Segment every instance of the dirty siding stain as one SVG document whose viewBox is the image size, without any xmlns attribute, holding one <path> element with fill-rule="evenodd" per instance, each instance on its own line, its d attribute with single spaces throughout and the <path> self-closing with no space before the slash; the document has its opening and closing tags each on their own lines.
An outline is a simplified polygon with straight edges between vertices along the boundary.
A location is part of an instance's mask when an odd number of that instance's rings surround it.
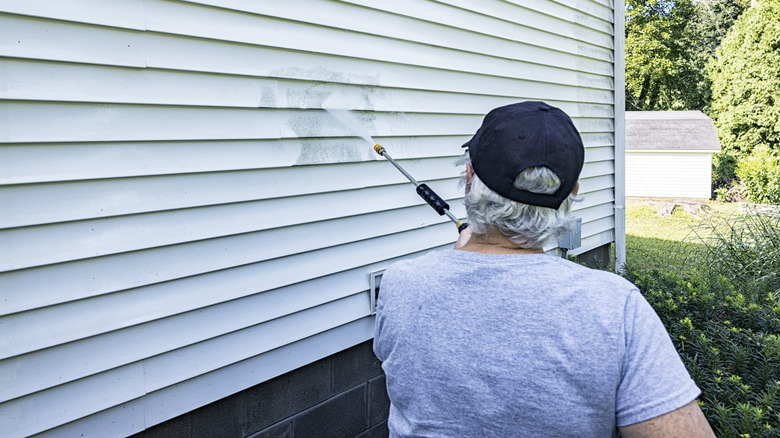
<svg viewBox="0 0 780 438">
<path fill-rule="evenodd" d="M 355 162 L 365 161 L 367 156 L 366 150 L 370 149 L 367 143 L 361 141 L 361 146 L 356 145 L 334 140 L 333 142 L 323 143 L 322 142 L 314 143 L 304 141 L 301 146 L 301 151 L 295 165 L 310 165 L 334 163 Z"/>
<path fill-rule="evenodd" d="M 286 106 L 293 108 L 322 108 L 323 102 L 329 98 L 333 92 L 327 88 L 327 85 L 322 83 L 315 83 L 303 88 L 291 86 L 286 87 L 283 94 L 285 99 Z"/>
<path fill-rule="evenodd" d="M 384 99 L 384 92 L 379 85 L 380 74 L 371 75 L 341 71 L 335 71 L 322 66 L 312 68 L 288 67 L 270 72 L 270 76 L 280 78 L 276 93 L 267 93 L 276 98 L 275 104 L 286 108 L 309 109 L 320 109 L 326 106 L 350 110 L 359 109 L 354 114 L 369 131 L 376 131 L 376 116 L 372 113 L 375 101 Z M 281 133 L 290 132 L 300 139 L 300 153 L 294 165 L 310 165 L 375 160 L 370 144 L 361 139 L 357 138 L 358 134 L 323 111 L 305 111 L 301 110 L 289 118 L 280 129 Z M 322 139 L 335 136 L 342 137 L 331 141 Z M 297 81 L 311 81 L 308 85 Z M 316 137 L 317 141 L 305 140 Z M 271 99 L 260 99 L 266 101 Z"/>
<path fill-rule="evenodd" d="M 263 89 L 260 98 L 261 106 L 293 108 L 298 110 L 284 122 L 280 129 L 280 134 L 290 133 L 299 138 L 300 151 L 294 165 L 310 165 L 365 161 L 372 158 L 370 144 L 362 139 L 357 138 L 357 134 L 351 129 L 321 110 L 325 105 L 350 107 L 345 109 L 358 108 L 362 111 L 370 111 L 374 109 L 373 101 L 384 94 L 376 88 L 378 76 L 355 74 L 332 70 L 320 66 L 313 68 L 290 67 L 271 71 L 270 76 L 280 78 L 276 88 Z M 372 113 L 355 113 L 367 130 L 372 127 L 375 117 Z M 330 140 L 329 137 L 341 137 Z M 307 84 L 301 81 L 312 81 Z"/>
<path fill-rule="evenodd" d="M 587 74 L 577 73 L 577 86 L 596 89 L 613 90 L 614 86 L 614 78 L 612 77 L 603 76 L 599 77 L 591 74 Z"/>
<path fill-rule="evenodd" d="M 607 118 L 609 119 L 614 118 L 614 113 L 613 106 L 609 105 L 587 104 L 577 104 L 577 113 L 575 113 L 581 117 Z"/>
<path fill-rule="evenodd" d="M 284 98 L 287 107 L 296 108 L 314 108 L 318 110 L 300 110 L 289 117 L 281 129 L 292 133 L 300 139 L 300 153 L 294 165 L 310 165 L 365 161 L 371 159 L 371 143 L 358 137 L 358 133 L 321 109 L 327 101 L 331 106 L 336 102 L 349 102 L 350 106 L 357 106 L 370 112 L 361 111 L 353 113 L 360 125 L 369 130 L 373 127 L 376 118 L 373 112 L 372 98 L 376 96 L 374 87 L 326 83 L 318 82 L 305 87 L 288 87 L 280 93 Z M 311 138 L 317 141 L 306 140 Z"/>
<path fill-rule="evenodd" d="M 379 85 L 379 75 L 369 75 L 350 73 L 331 70 L 321 66 L 308 69 L 296 67 L 289 67 L 281 69 L 276 69 L 269 72 L 269 77 L 304 80 L 308 80 L 325 83 L 351 84 L 372 85 L 374 86 Z"/>
<path fill-rule="evenodd" d="M 349 128 L 344 126 L 324 111 L 302 111 L 290 117 L 285 125 L 300 138 L 301 151 L 294 165 L 306 165 L 364 161 L 370 158 L 371 144 L 359 137 Z M 364 117 L 360 120 L 370 126 L 366 119 L 373 120 L 374 117 L 372 113 L 369 117 Z M 309 138 L 316 138 L 316 141 L 306 140 Z M 326 138 L 336 136 L 340 138 Z"/>
<path fill-rule="evenodd" d="M 278 83 L 275 81 L 273 85 L 263 86 L 261 87 L 258 102 L 258 108 L 271 108 L 278 107 L 281 99 L 279 98 Z"/>
</svg>

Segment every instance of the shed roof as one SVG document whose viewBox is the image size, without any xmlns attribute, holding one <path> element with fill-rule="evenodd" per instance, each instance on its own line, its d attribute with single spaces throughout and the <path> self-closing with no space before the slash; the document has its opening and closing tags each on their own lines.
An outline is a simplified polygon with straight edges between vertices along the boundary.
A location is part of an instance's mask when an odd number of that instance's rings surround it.
<svg viewBox="0 0 780 438">
<path fill-rule="evenodd" d="M 699 111 L 626 111 L 626 150 L 670 150 L 681 151 L 686 150 L 719 152 L 721 149 L 714 123 L 711 118 Z"/>
</svg>

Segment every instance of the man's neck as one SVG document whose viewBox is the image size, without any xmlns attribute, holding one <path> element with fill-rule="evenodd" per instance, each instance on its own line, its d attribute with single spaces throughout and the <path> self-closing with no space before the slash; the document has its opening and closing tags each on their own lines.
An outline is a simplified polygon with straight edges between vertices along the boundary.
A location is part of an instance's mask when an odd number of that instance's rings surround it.
<svg viewBox="0 0 780 438">
<path fill-rule="evenodd" d="M 459 250 L 487 254 L 544 254 L 543 248 L 531 249 L 533 248 L 524 248 L 514 243 L 502 234 L 493 232 L 488 234 L 473 234 L 465 245 L 457 249 Z"/>
</svg>

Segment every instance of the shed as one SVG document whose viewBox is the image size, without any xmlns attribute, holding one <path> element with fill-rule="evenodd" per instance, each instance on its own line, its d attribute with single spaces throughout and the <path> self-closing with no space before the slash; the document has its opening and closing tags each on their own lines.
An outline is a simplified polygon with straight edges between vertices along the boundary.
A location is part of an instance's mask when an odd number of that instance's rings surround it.
<svg viewBox="0 0 780 438">
<path fill-rule="evenodd" d="M 377 436 L 388 413 L 383 378 L 370 351 L 374 322 L 369 291 L 370 275 L 397 260 L 451 247 L 457 236 L 454 225 L 425 205 L 405 178 L 350 129 L 322 108 L 350 109 L 368 133 L 413 175 L 448 201 L 457 217 L 465 215 L 455 160 L 490 108 L 523 100 L 544 100 L 567 111 L 582 134 L 586 150 L 576 214 L 582 218 L 582 247 L 571 254 L 603 250 L 618 236 L 622 141 L 622 2 L 592 0 L 570 3 L 557 1 L 185 0 L 0 1 L 0 427 L 3 437 L 209 436 L 272 436 L 292 430 L 296 436 Z"/>
<path fill-rule="evenodd" d="M 676 198 L 694 198 L 709 199 L 711 195 L 712 154 L 721 150 L 719 141 L 713 120 L 699 111 L 626 111 L 626 196 Z"/>
</svg>

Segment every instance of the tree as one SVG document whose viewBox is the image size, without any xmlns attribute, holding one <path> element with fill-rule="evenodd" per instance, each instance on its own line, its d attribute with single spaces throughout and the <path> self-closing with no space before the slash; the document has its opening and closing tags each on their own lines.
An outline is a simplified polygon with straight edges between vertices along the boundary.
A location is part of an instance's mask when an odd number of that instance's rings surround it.
<svg viewBox="0 0 780 438">
<path fill-rule="evenodd" d="M 716 176 L 723 180 L 734 179 L 736 163 L 748 156 L 755 147 L 764 145 L 771 150 L 780 150 L 780 0 L 760 0 L 757 6 L 751 8 L 741 15 L 724 39 L 716 52 L 716 58 L 709 63 L 708 69 L 712 82 L 712 104 L 710 116 L 714 119 L 723 150 L 717 157 Z"/>
<path fill-rule="evenodd" d="M 711 102 L 711 80 L 707 71 L 707 63 L 716 55 L 716 50 L 720 45 L 722 40 L 741 14 L 750 6 L 750 0 L 695 0 L 696 13 L 694 19 L 688 23 L 691 33 L 696 36 L 696 41 L 688 46 L 691 60 L 699 74 L 700 81 L 697 87 L 703 97 L 703 105 L 699 107 L 692 107 L 687 109 L 698 109 L 708 114 Z"/>
<path fill-rule="evenodd" d="M 626 7 L 626 110 L 707 110 L 710 99 L 710 84 L 705 66 L 728 29 L 745 8 L 750 0 L 627 0 Z"/>
<path fill-rule="evenodd" d="M 626 5 L 626 109 L 631 110 L 654 110 L 671 109 L 685 105 L 682 90 L 688 87 L 691 82 L 691 70 L 684 44 L 691 37 L 686 31 L 686 25 L 693 15 L 695 9 L 691 0 L 627 0 Z"/>
<path fill-rule="evenodd" d="M 722 39 L 737 19 L 750 5 L 750 0 L 696 0 L 694 3 L 697 9 L 695 20 L 690 25 L 698 39 L 696 53 L 700 55 L 706 61 L 715 55 L 717 47 L 720 45 Z"/>
</svg>

